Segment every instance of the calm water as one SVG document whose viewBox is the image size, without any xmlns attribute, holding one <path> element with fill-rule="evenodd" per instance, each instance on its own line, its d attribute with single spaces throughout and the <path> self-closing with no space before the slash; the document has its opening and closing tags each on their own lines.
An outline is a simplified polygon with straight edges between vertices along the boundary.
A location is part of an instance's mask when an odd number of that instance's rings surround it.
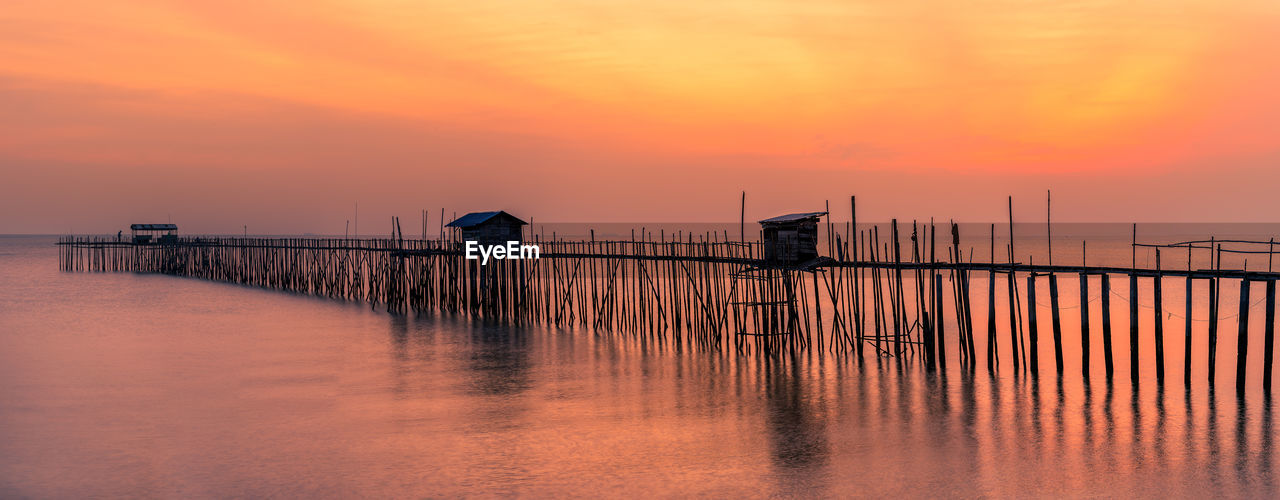
<svg viewBox="0 0 1280 500">
<path fill-rule="evenodd" d="M 666 350 L 631 339 L 539 328 L 515 329 L 454 317 L 397 317 L 359 305 L 190 279 L 130 274 L 60 274 L 52 237 L 0 237 L 0 497 L 448 497 L 470 495 L 681 497 L 688 496 L 1010 496 L 1275 497 L 1277 488 L 1272 401 L 1253 389 L 1242 400 L 1223 382 L 1216 393 L 1198 382 L 1189 393 L 1178 383 L 1129 387 L 1126 359 L 1117 361 L 1117 382 L 1051 376 L 1051 354 L 1038 382 L 1005 370 L 968 376 L 953 363 L 946 377 L 929 376 L 914 362 L 855 362 L 821 356 L 774 359 Z M 1128 261 L 1128 227 L 1081 228 L 1090 241 L 1090 258 Z M 1160 239 L 1207 235 L 1200 228 L 1166 228 Z M 1270 227 L 1230 227 L 1214 232 L 1269 236 Z M 1173 358 L 1170 377 L 1181 381 L 1180 342 L 1170 340 Z M 1127 343 L 1127 318 L 1118 318 L 1116 345 Z M 1181 339 L 1180 318 L 1168 317 L 1169 338 Z M 1064 231 L 1062 248 L 1079 247 L 1077 236 Z M 1073 263 L 1070 251 L 1055 249 L 1055 262 Z"/>
</svg>

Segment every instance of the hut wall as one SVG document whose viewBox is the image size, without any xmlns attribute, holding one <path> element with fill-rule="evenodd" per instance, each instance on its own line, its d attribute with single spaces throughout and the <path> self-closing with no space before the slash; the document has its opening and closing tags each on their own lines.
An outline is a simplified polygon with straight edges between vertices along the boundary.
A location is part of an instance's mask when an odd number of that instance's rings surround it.
<svg viewBox="0 0 1280 500">
<path fill-rule="evenodd" d="M 810 260 L 818 256 L 817 247 L 817 231 L 816 224 L 811 222 L 804 223 L 766 226 L 763 230 L 765 260 L 781 263 L 798 263 Z"/>
<path fill-rule="evenodd" d="M 522 235 L 521 226 L 511 222 L 502 221 L 483 223 L 475 226 L 462 229 L 462 239 L 467 242 L 472 240 L 485 245 L 500 245 L 505 244 L 509 241 L 522 241 Z"/>
</svg>

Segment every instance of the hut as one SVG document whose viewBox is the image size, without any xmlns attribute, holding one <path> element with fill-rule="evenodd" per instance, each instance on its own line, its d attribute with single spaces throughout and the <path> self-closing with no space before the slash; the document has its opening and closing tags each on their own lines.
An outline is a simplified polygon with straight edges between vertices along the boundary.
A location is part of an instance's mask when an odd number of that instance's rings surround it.
<svg viewBox="0 0 1280 500">
<path fill-rule="evenodd" d="M 136 244 L 149 244 L 155 239 L 162 243 L 166 243 L 176 241 L 177 237 L 176 233 L 178 228 L 175 224 L 167 223 L 162 224 L 131 224 L 132 241 Z"/>
<path fill-rule="evenodd" d="M 462 241 L 475 241 L 484 245 L 502 245 L 511 241 L 522 242 L 522 227 L 528 223 L 504 211 L 489 211 L 487 212 L 475 212 L 469 213 L 449 223 L 446 227 L 459 229 Z"/>
<path fill-rule="evenodd" d="M 783 215 L 759 221 L 762 227 L 762 238 L 765 262 L 787 265 L 803 263 L 818 257 L 817 246 L 817 225 L 820 217 L 828 212 L 809 212 Z"/>
</svg>

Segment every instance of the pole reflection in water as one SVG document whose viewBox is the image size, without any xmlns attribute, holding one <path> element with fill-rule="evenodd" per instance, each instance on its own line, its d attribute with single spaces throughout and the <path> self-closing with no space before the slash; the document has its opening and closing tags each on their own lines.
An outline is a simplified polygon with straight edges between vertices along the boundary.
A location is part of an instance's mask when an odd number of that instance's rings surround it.
<svg viewBox="0 0 1280 500">
<path fill-rule="evenodd" d="M 800 363 L 782 364 L 769 360 L 763 366 L 768 427 L 770 431 L 768 435 L 773 451 L 774 463 L 781 468 L 811 469 L 823 466 L 829 450 L 826 435 L 826 423 L 822 416 L 823 410 L 818 406 L 826 403 L 815 395 L 806 393 L 806 386 L 809 382 L 800 371 Z"/>
</svg>

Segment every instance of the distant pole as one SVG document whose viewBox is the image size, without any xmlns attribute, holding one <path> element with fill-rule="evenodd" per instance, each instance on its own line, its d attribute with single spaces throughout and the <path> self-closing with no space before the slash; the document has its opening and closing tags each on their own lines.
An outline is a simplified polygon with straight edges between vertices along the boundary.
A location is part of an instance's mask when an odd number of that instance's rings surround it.
<svg viewBox="0 0 1280 500">
<path fill-rule="evenodd" d="M 826 217 L 827 221 L 826 225 L 827 233 L 828 255 L 834 255 L 834 245 L 831 233 L 832 233 L 832 225 L 830 221 L 830 209 L 829 200 L 825 200 L 825 211 L 827 212 Z"/>
<path fill-rule="evenodd" d="M 858 232 L 856 224 L 857 219 L 856 214 L 856 196 L 850 196 L 851 208 L 851 225 L 853 234 Z"/>
<path fill-rule="evenodd" d="M 1014 257 L 1015 253 L 1014 248 L 1013 216 L 1012 203 L 1012 196 L 1008 196 L 1009 233 L 1009 239 L 1010 237 L 1009 247 L 1010 263 L 1014 263 Z"/>
<path fill-rule="evenodd" d="M 355 213 L 354 218 L 355 222 L 354 227 L 355 231 L 354 232 L 355 235 L 358 239 L 358 202 L 355 202 Z"/>
<path fill-rule="evenodd" d="M 346 225 L 344 228 L 344 239 L 349 239 L 350 229 L 350 220 L 346 220 Z"/>
<path fill-rule="evenodd" d="M 742 193 L 741 201 L 740 216 L 740 241 L 745 243 L 745 197 L 746 195 L 745 190 Z"/>
<path fill-rule="evenodd" d="M 1053 264 L 1052 257 L 1052 235 L 1051 212 L 1051 190 L 1046 190 L 1046 207 L 1047 245 L 1048 263 L 1051 268 Z"/>
<path fill-rule="evenodd" d="M 247 239 L 247 225 L 244 225 L 244 235 Z"/>
</svg>

